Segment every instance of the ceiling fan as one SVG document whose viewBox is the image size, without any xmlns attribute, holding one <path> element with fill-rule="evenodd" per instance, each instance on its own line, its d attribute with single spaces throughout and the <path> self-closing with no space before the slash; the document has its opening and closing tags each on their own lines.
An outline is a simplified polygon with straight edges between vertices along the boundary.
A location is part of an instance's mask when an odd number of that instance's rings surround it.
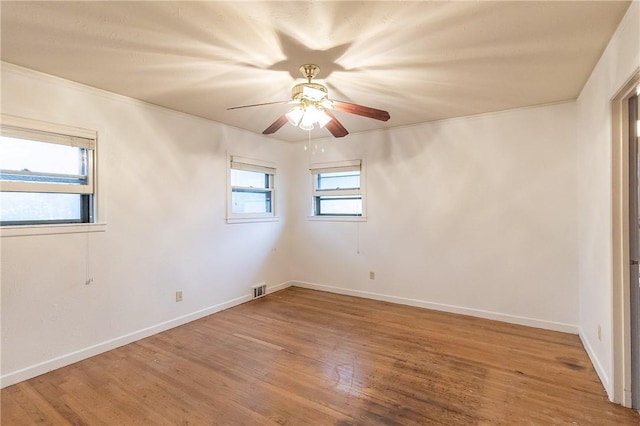
<svg viewBox="0 0 640 426">
<path fill-rule="evenodd" d="M 335 110 L 358 115 L 382 121 L 390 120 L 390 114 L 386 111 L 342 101 L 333 100 L 328 98 L 328 88 L 324 85 L 313 81 L 320 69 L 316 64 L 306 64 L 299 67 L 300 71 L 308 82 L 295 85 L 291 90 L 291 100 L 240 106 L 226 109 L 230 110 L 251 107 L 287 103 L 295 104 L 294 108 L 281 116 L 261 133 L 266 134 L 273 134 L 288 122 L 304 130 L 311 130 L 316 127 L 326 127 L 334 137 L 344 137 L 349 133 L 346 129 L 338 120 L 331 110 Z"/>
</svg>

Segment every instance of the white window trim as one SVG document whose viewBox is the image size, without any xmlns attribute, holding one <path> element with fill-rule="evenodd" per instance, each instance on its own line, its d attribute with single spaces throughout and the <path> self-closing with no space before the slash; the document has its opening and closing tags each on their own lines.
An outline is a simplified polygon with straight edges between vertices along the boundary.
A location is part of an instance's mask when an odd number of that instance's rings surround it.
<svg viewBox="0 0 640 426">
<path fill-rule="evenodd" d="M 277 169 L 275 163 L 233 155 L 227 155 L 227 197 L 226 222 L 230 224 L 237 223 L 268 222 L 280 221 L 277 215 Z M 235 187 L 231 187 L 231 168 L 240 170 L 253 171 L 272 175 L 271 202 L 272 212 L 268 213 L 258 213 L 240 214 L 232 212 L 232 191 Z"/>
<path fill-rule="evenodd" d="M 359 159 L 357 160 L 351 160 L 310 164 L 309 169 L 311 174 L 310 181 L 311 204 L 310 215 L 306 218 L 311 221 L 344 222 L 367 222 L 366 185 L 366 163 L 365 159 Z M 344 216 L 334 215 L 328 216 L 314 214 L 315 209 L 314 200 L 317 195 L 361 195 L 362 199 L 362 216 L 356 216 L 346 215 Z M 354 171 L 360 170 L 360 190 L 346 190 L 332 191 L 324 190 L 321 192 L 316 191 L 315 176 L 321 173 L 325 173 L 345 171 Z"/>
<path fill-rule="evenodd" d="M 100 232 L 106 231 L 106 225 L 102 207 L 104 203 L 103 195 L 98 196 L 98 135 L 97 131 L 71 126 L 53 123 L 5 114 L 0 114 L 2 134 L 8 136 L 22 136 L 27 135 L 31 138 L 41 132 L 42 138 L 36 136 L 35 140 L 89 149 L 92 154 L 88 157 L 90 173 L 88 177 L 89 181 L 87 187 L 92 188 L 90 192 L 94 194 L 94 222 L 90 223 L 22 225 L 8 225 L 0 227 L 0 238 L 11 237 L 77 233 Z M 37 184 L 10 182 L 1 182 L 2 189 L 8 188 L 19 191 L 38 192 Z M 51 187 L 47 190 L 51 193 Z"/>
<path fill-rule="evenodd" d="M 368 217 L 364 216 L 325 216 L 311 215 L 306 218 L 310 221 L 338 222 L 366 222 Z"/>
<path fill-rule="evenodd" d="M 95 149 L 95 141 L 97 138 L 97 132 L 93 130 L 41 121 L 5 114 L 2 114 L 2 126 L 8 133 L 13 131 L 18 132 L 22 129 L 25 129 L 31 133 L 40 131 L 47 134 L 47 138 L 43 140 L 52 143 L 62 143 L 68 145 L 83 147 L 91 149 Z M 51 139 L 51 134 L 56 134 L 61 135 L 59 139 Z M 75 140 L 75 143 L 70 142 Z"/>
</svg>

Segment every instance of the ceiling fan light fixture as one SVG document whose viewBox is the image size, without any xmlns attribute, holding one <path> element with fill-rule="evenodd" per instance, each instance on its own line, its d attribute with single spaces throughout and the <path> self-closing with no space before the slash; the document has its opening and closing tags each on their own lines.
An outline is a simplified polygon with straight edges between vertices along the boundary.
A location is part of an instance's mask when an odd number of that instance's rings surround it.
<svg viewBox="0 0 640 426">
<path fill-rule="evenodd" d="M 305 110 L 305 114 L 303 118 L 303 121 L 314 123 L 318 121 L 318 119 L 320 112 L 317 108 L 315 104 L 308 104 Z"/>
<path fill-rule="evenodd" d="M 332 120 L 333 119 L 322 110 L 319 112 L 317 121 L 320 128 L 323 128 L 328 122 Z"/>
<path fill-rule="evenodd" d="M 290 111 L 285 114 L 289 123 L 295 127 L 299 125 L 304 114 L 304 111 L 300 106 L 296 106 Z"/>
<path fill-rule="evenodd" d="M 317 109 L 313 106 L 308 106 L 305 110 L 302 118 L 300 122 L 299 127 L 303 130 L 310 130 L 314 129 L 314 125 L 317 121 L 317 117 L 318 113 Z"/>
<path fill-rule="evenodd" d="M 316 123 L 319 128 L 323 128 L 332 118 L 327 114 L 325 112 L 323 108 L 316 103 L 304 102 L 301 106 L 297 106 L 285 114 L 286 117 L 290 124 L 303 130 L 314 130 Z"/>
</svg>

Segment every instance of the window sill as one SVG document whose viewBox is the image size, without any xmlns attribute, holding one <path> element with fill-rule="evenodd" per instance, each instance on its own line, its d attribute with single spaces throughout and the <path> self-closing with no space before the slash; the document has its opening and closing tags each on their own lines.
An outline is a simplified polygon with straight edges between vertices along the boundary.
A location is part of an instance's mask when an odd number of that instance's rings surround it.
<svg viewBox="0 0 640 426">
<path fill-rule="evenodd" d="M 0 228 L 0 237 L 36 236 L 41 235 L 64 234 L 102 232 L 106 232 L 106 223 L 89 223 L 87 224 L 66 224 L 44 225 L 30 225 L 4 226 Z"/>
<path fill-rule="evenodd" d="M 280 218 L 279 217 L 275 217 L 271 216 L 273 217 L 258 217 L 236 218 L 227 218 L 226 221 L 228 224 L 243 223 L 267 222 L 276 222 L 280 220 Z"/>
<path fill-rule="evenodd" d="M 340 222 L 367 222 L 367 216 L 308 216 L 308 220 L 313 221 L 319 221 Z"/>
</svg>

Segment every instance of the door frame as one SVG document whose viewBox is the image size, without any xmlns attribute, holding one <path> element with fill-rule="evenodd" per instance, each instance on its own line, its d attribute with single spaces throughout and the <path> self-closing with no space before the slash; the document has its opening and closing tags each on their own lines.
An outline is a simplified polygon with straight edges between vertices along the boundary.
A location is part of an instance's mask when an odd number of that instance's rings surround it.
<svg viewBox="0 0 640 426">
<path fill-rule="evenodd" d="M 612 344 L 613 373 L 611 387 L 613 394 L 609 398 L 627 407 L 632 407 L 631 388 L 632 381 L 631 366 L 630 266 L 630 234 L 629 225 L 630 219 L 629 202 L 629 119 L 628 100 L 635 94 L 640 81 L 640 71 L 636 70 L 633 75 L 611 101 L 612 121 L 612 144 L 611 148 L 612 170 L 612 288 L 613 339 Z"/>
</svg>

